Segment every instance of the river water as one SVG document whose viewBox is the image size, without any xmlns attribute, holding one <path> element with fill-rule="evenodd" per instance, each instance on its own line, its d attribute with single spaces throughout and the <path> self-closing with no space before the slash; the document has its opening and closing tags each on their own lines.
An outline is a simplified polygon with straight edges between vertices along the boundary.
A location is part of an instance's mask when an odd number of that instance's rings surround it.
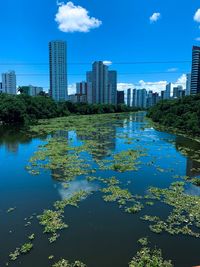
<svg viewBox="0 0 200 267">
<path fill-rule="evenodd" d="M 176 267 L 186 267 L 200 265 L 200 239 L 181 235 L 170 235 L 166 233 L 158 235 L 150 231 L 149 223 L 142 221 L 140 217 L 152 211 L 160 216 L 165 217 L 170 208 L 160 204 L 150 207 L 143 209 L 140 213 L 132 215 L 126 213 L 115 203 L 107 203 L 103 201 L 99 188 L 101 186 L 98 181 L 90 183 L 82 176 L 71 181 L 68 188 L 64 189 L 61 182 L 54 179 L 50 171 L 43 172 L 37 176 L 30 175 L 25 168 L 29 160 L 40 145 L 46 142 L 45 138 L 30 138 L 15 129 L 9 129 L 1 128 L 0 133 L 0 236 L 0 266 L 5 266 L 8 261 L 10 266 L 35 267 L 47 267 L 62 258 L 72 261 L 79 259 L 90 267 L 126 267 L 139 248 L 137 241 L 140 237 L 148 236 L 152 246 L 162 249 L 164 259 L 171 259 Z M 112 134 L 104 137 L 109 140 L 109 144 L 104 148 L 106 153 L 99 156 L 102 158 L 107 157 L 107 151 L 114 153 L 129 149 L 145 148 L 147 155 L 141 159 L 142 161 L 138 171 L 127 171 L 120 174 L 109 170 L 109 176 L 115 175 L 131 193 L 144 195 L 150 186 L 165 188 L 175 181 L 173 175 L 199 177 L 198 169 L 200 164 L 191 157 L 180 154 L 179 147 L 194 150 L 200 150 L 200 144 L 189 139 L 176 135 L 158 131 L 149 125 L 143 114 L 129 114 L 117 124 L 111 122 L 108 127 L 112 127 Z M 51 245 L 34 215 L 39 214 L 45 209 L 51 209 L 54 201 L 63 199 L 79 190 L 94 191 L 91 195 L 81 203 L 79 208 L 68 207 L 65 213 L 65 220 L 70 227 L 62 232 L 60 238 Z M 27 236 L 35 233 L 34 248 L 29 254 L 20 256 L 15 262 L 9 261 L 9 253 L 27 241 Z M 75 144 L 84 140 L 84 136 L 79 136 L 74 132 L 62 132 L 62 137 L 73 140 Z M 186 193 L 200 196 L 200 188 L 189 183 L 186 187 Z M 128 142 L 123 139 L 125 135 L 135 141 Z M 100 169 L 96 175 L 104 177 L 104 172 Z M 15 208 L 13 212 L 7 213 L 8 208 Z M 51 255 L 55 255 L 52 261 L 47 258 Z M 153 160 L 154 164 L 147 164 Z M 27 220 L 32 223 L 27 225 Z M 33 219 L 27 219 L 33 215 Z"/>
</svg>

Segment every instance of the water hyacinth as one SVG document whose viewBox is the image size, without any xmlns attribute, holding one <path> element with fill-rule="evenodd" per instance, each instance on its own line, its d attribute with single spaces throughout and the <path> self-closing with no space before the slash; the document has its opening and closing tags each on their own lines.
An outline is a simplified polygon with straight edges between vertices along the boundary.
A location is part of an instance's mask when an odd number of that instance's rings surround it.
<svg viewBox="0 0 200 267">
<path fill-rule="evenodd" d="M 149 190 L 150 194 L 154 196 L 158 200 L 172 207 L 173 209 L 168 216 L 166 220 L 162 220 L 161 218 L 153 216 L 143 216 L 142 220 L 148 221 L 156 223 L 151 225 L 150 226 L 150 230 L 154 232 L 159 234 L 163 232 L 167 232 L 172 235 L 179 234 L 187 235 L 195 237 L 200 239 L 200 198 L 197 196 L 188 195 L 184 193 L 184 182 L 174 182 L 168 189 L 150 188 Z"/>
<path fill-rule="evenodd" d="M 85 267 L 87 266 L 83 263 L 79 261 L 75 261 L 74 263 L 70 263 L 68 260 L 62 259 L 56 263 L 51 266 L 54 267 Z"/>
<path fill-rule="evenodd" d="M 64 229 L 68 227 L 69 226 L 62 221 L 63 217 L 62 212 L 58 211 L 48 210 L 44 210 L 43 214 L 38 216 L 39 223 L 43 226 L 44 226 L 44 233 L 49 233 L 53 235 L 51 236 L 49 241 L 52 243 L 53 242 L 60 236 L 58 234 L 57 236 L 57 231 L 60 230 Z"/>
</svg>

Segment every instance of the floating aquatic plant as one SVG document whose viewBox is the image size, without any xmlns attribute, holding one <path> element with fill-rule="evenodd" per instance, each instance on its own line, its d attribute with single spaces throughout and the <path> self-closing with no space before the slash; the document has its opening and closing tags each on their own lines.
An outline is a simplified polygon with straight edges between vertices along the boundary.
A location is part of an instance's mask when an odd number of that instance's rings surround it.
<svg viewBox="0 0 200 267">
<path fill-rule="evenodd" d="M 157 249 L 151 250 L 150 248 L 146 247 L 142 247 L 142 249 L 141 250 L 137 252 L 136 256 L 133 258 L 129 264 L 129 267 L 171 267 L 173 266 L 171 262 L 172 261 L 167 261 L 163 259 L 161 250 Z"/>
<path fill-rule="evenodd" d="M 56 263 L 51 266 L 54 267 L 85 267 L 87 266 L 83 263 L 79 261 L 75 261 L 74 263 L 70 263 L 68 260 L 62 259 Z"/>
<path fill-rule="evenodd" d="M 152 188 L 149 189 L 150 194 L 154 196 L 155 198 L 168 205 L 172 207 L 172 210 L 165 221 L 160 218 L 155 216 L 150 216 L 146 215 L 141 219 L 155 223 L 149 226 L 152 232 L 158 233 L 167 232 L 172 235 L 179 234 L 188 235 L 199 238 L 200 236 L 200 198 L 197 196 L 187 195 L 184 191 L 184 182 L 174 182 L 168 189 Z"/>
<path fill-rule="evenodd" d="M 8 213 L 9 213 L 13 212 L 16 208 L 17 207 L 12 207 L 8 209 L 7 212 Z"/>
<path fill-rule="evenodd" d="M 52 235 L 49 240 L 51 243 L 55 241 L 58 238 L 57 231 L 60 230 L 64 229 L 68 227 L 69 226 L 62 221 L 63 217 L 62 212 L 58 211 L 48 210 L 44 210 L 43 214 L 38 216 L 39 222 L 43 227 L 44 225 L 44 233 L 51 233 Z"/>
<path fill-rule="evenodd" d="M 19 257 L 20 253 L 20 248 L 16 248 L 15 251 L 10 253 L 9 256 L 12 261 L 18 260 L 16 259 Z"/>
<path fill-rule="evenodd" d="M 33 248 L 33 244 L 29 242 L 30 243 L 27 243 L 23 244 L 21 248 L 20 247 L 20 252 L 23 254 L 27 254 L 29 252 L 31 252 L 29 251 Z"/>
</svg>

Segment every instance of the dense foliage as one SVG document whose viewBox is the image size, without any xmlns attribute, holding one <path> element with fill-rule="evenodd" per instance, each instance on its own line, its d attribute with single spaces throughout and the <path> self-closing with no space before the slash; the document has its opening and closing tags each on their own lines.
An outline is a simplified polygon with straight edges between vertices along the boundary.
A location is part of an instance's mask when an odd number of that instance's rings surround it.
<svg viewBox="0 0 200 267">
<path fill-rule="evenodd" d="M 128 107 L 124 105 L 116 105 L 118 106 L 107 104 L 102 105 L 100 104 L 90 105 L 92 104 L 78 103 L 74 104 L 70 102 L 56 102 L 50 98 L 46 96 L 42 96 L 32 97 L 24 94 L 16 95 L 0 94 L 0 123 L 7 124 L 26 124 L 31 123 L 39 119 L 45 119 L 58 117 L 67 116 L 71 114 L 80 114 L 84 115 L 91 114 L 100 114 L 107 113 L 124 112 L 133 111 L 133 109 Z"/>
<path fill-rule="evenodd" d="M 147 116 L 151 118 L 154 122 L 160 123 L 160 124 L 168 127 L 172 127 L 173 129 L 177 129 L 183 132 L 188 133 L 195 135 L 200 135 L 200 93 L 199 95 L 193 96 L 187 96 L 181 99 L 173 100 L 167 100 L 159 102 L 156 106 L 152 107 L 148 112 Z"/>
</svg>

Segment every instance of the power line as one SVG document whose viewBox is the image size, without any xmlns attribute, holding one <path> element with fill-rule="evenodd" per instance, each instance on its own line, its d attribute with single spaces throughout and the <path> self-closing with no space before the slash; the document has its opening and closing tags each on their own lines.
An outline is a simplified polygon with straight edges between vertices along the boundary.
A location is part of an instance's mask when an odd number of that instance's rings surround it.
<svg viewBox="0 0 200 267">
<path fill-rule="evenodd" d="M 122 62 L 124 61 L 118 62 L 111 62 L 111 65 L 126 65 L 143 64 L 178 64 L 187 63 L 191 63 L 191 60 L 182 60 L 180 61 L 132 61 Z M 40 62 L 32 63 L 19 63 L 15 62 L 7 63 L 0 62 L 0 66 L 35 66 L 39 66 L 39 65 L 43 66 L 47 66 L 50 64 L 48 63 L 38 63 Z M 93 62 L 70 62 L 66 64 L 69 65 L 92 65 Z M 59 63 L 58 64 L 59 66 Z"/>
<path fill-rule="evenodd" d="M 159 74 L 181 74 L 186 73 L 189 71 L 175 72 L 166 71 L 164 72 L 141 72 L 135 73 L 137 72 L 127 73 L 129 72 L 125 73 L 119 73 L 119 72 L 116 74 L 121 75 L 142 75 Z M 43 77 L 49 76 L 49 74 L 35 73 L 21 73 L 17 74 L 16 72 L 16 76 L 45 76 Z M 80 74 L 70 73 L 66 75 L 69 76 L 85 76 L 85 73 L 83 74 L 84 73 Z M 64 75 L 62 74 L 55 74 L 57 75 L 53 75 L 53 77 L 62 76 Z"/>
</svg>

